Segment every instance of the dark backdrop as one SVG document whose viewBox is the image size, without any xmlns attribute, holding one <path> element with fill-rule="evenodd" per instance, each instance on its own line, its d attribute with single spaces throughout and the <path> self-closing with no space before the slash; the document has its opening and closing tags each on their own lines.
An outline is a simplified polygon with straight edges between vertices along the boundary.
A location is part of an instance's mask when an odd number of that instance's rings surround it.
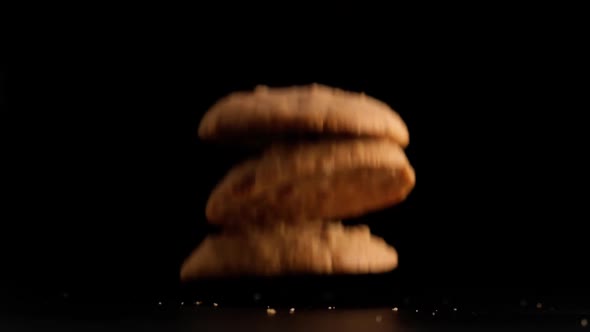
<svg viewBox="0 0 590 332">
<path fill-rule="evenodd" d="M 519 294 L 526 291 L 541 294 L 586 294 L 588 254 L 584 184 L 582 157 L 584 126 L 576 113 L 584 110 L 576 97 L 583 89 L 569 77 L 579 72 L 572 62 L 543 53 L 548 43 L 569 53 L 568 43 L 559 39 L 547 40 L 545 35 L 505 39 L 480 34 L 478 38 L 432 32 L 419 38 L 364 45 L 354 52 L 344 44 L 335 43 L 326 50 L 310 46 L 261 48 L 252 44 L 234 48 L 204 41 L 188 43 L 180 37 L 98 41 L 90 37 L 72 44 L 54 42 L 40 43 L 4 66 L 2 111 L 3 153 L 2 188 L 2 290 L 19 298 L 60 296 L 95 301 L 146 301 L 183 294 L 177 280 L 180 263 L 208 231 L 203 209 L 210 190 L 232 165 L 246 156 L 245 152 L 224 150 L 199 142 L 195 132 L 202 115 L 216 99 L 234 90 L 253 88 L 256 84 L 286 85 L 316 82 L 364 92 L 388 102 L 407 122 L 412 139 L 406 153 L 417 172 L 417 186 L 404 204 L 347 222 L 363 222 L 399 250 L 401 267 L 388 275 L 324 282 L 342 293 L 354 292 L 368 303 L 385 288 L 420 293 L 427 289 L 458 294 Z M 214 287 L 220 293 L 237 290 L 233 288 Z"/>
</svg>

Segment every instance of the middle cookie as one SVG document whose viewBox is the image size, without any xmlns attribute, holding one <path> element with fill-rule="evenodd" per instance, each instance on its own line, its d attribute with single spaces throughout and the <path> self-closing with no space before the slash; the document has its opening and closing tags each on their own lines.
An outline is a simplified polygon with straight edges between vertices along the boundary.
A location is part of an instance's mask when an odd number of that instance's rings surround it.
<svg viewBox="0 0 590 332">
<path fill-rule="evenodd" d="M 397 204 L 404 200 L 415 186 L 415 173 L 402 148 L 393 141 L 387 139 L 371 138 L 357 138 L 355 139 L 334 139 L 316 142 L 302 142 L 291 144 L 277 144 L 265 151 L 260 158 L 248 160 L 232 168 L 214 189 L 207 203 L 206 214 L 208 220 L 211 224 L 240 226 L 281 222 L 300 223 L 321 219 L 335 220 L 355 217 Z"/>
</svg>

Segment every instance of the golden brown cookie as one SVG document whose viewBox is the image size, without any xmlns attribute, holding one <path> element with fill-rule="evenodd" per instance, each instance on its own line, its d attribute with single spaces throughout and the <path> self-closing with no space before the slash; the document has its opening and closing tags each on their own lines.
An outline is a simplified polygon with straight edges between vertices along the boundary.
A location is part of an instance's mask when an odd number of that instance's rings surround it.
<svg viewBox="0 0 590 332">
<path fill-rule="evenodd" d="M 387 137 L 393 140 L 403 147 L 409 144 L 409 134 L 407 126 L 398 113 L 382 101 L 362 93 L 353 92 L 318 84 L 300 85 L 302 86 L 278 87 L 259 86 L 253 91 L 240 91 L 232 93 L 218 100 L 206 113 L 202 119 L 199 128 L 199 136 L 206 140 L 229 141 L 235 144 L 244 144 L 252 142 L 268 141 L 304 135 L 327 136 L 331 135 Z"/>
<path fill-rule="evenodd" d="M 181 280 L 186 281 L 202 278 L 251 276 L 273 276 L 307 274 L 357 274 L 384 273 L 395 269 L 398 263 L 398 256 L 396 250 L 379 237 L 372 235 L 367 225 L 344 226 L 339 222 L 327 222 L 294 226 L 285 224 L 278 224 L 270 228 L 256 228 L 243 232 L 224 233 L 207 236 L 201 244 L 190 254 L 181 267 Z"/>
<path fill-rule="evenodd" d="M 213 224 L 228 225 L 260 223 L 273 223 L 279 221 L 295 223 L 321 219 L 336 220 L 360 216 L 368 212 L 388 207 L 403 201 L 415 186 L 415 173 L 402 148 L 392 140 L 371 138 L 329 140 L 311 143 L 277 144 L 266 150 L 259 159 L 248 160 L 232 168 L 211 193 L 206 208 L 207 219 Z"/>
</svg>

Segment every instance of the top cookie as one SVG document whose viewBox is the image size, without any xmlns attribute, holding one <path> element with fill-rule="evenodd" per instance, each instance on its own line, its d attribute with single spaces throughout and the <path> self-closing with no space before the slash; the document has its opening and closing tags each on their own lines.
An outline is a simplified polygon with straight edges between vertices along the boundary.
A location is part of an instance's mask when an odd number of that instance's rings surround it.
<svg viewBox="0 0 590 332">
<path fill-rule="evenodd" d="M 284 137 L 331 135 L 340 136 L 366 136 L 390 138 L 404 148 L 409 144 L 409 134 L 406 124 L 394 110 L 383 102 L 362 93 L 353 92 L 318 84 L 300 86 L 282 87 L 259 86 L 253 91 L 241 91 L 232 93 L 222 98 L 209 109 L 202 119 L 199 128 L 199 137 L 205 140 L 244 142 L 251 141 L 262 141 Z"/>
</svg>

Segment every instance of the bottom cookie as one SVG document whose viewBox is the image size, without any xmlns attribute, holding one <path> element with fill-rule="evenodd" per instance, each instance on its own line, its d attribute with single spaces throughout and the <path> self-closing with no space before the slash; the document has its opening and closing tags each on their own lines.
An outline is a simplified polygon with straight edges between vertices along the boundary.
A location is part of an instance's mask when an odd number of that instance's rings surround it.
<svg viewBox="0 0 590 332">
<path fill-rule="evenodd" d="M 294 226 L 280 224 L 272 228 L 255 228 L 245 231 L 224 232 L 219 234 L 208 235 L 203 241 L 186 259 L 181 268 L 180 277 L 182 281 L 204 278 L 250 276 L 275 276 L 299 274 L 362 274 L 383 273 L 396 269 L 398 262 L 398 256 L 396 250 L 381 238 L 371 234 L 368 225 L 345 226 L 338 222 L 328 222 Z"/>
</svg>

